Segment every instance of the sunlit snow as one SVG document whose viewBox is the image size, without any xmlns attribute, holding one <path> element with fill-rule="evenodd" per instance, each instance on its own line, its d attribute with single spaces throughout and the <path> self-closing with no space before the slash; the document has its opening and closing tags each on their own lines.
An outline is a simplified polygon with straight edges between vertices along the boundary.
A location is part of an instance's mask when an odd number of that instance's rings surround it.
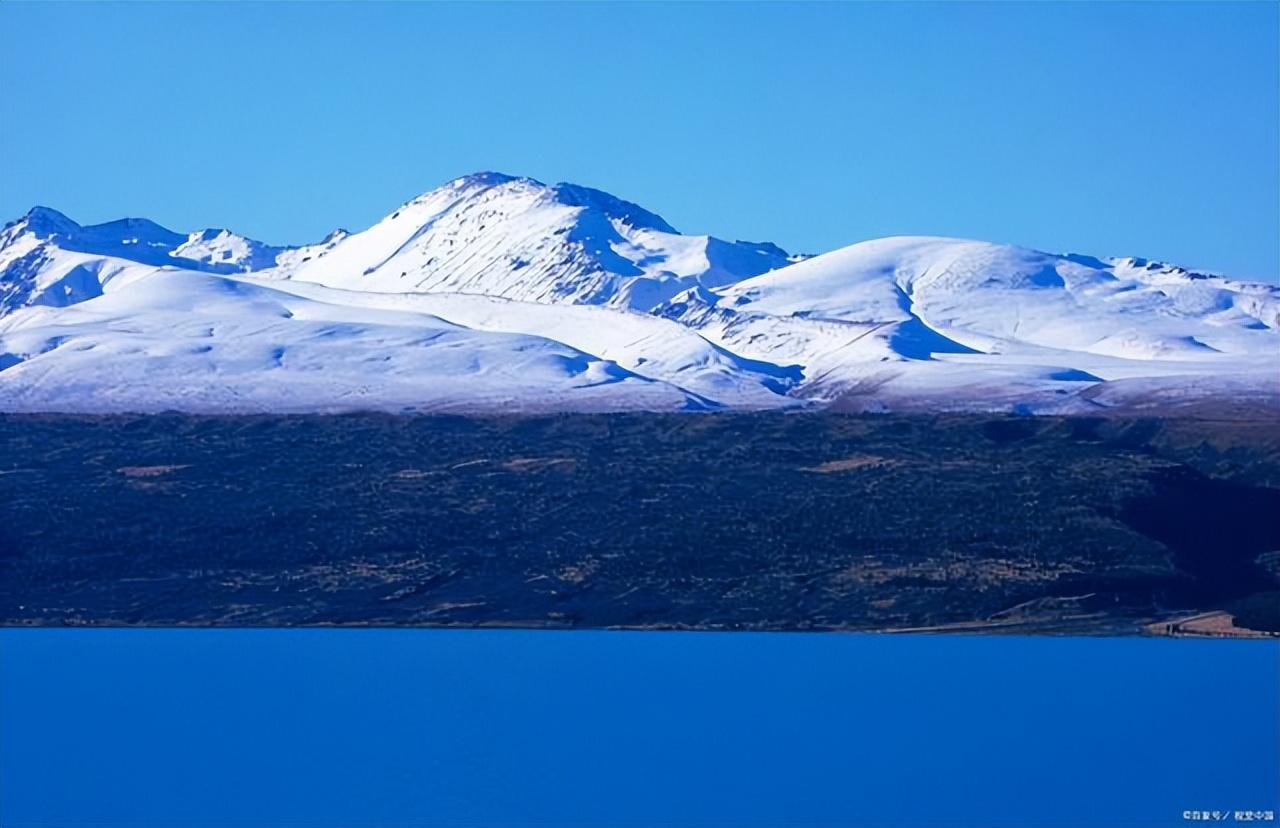
<svg viewBox="0 0 1280 828">
<path fill-rule="evenodd" d="M 679 234 L 658 215 L 598 190 L 483 172 L 457 180 L 408 202 L 362 233 L 336 231 L 319 244 L 276 248 L 219 228 L 179 234 L 141 218 L 85 227 L 48 208 L 37 208 L 0 232 L 0 411 L 558 411 L 768 409 L 833 405 L 854 410 L 976 410 L 1084 412 L 1120 405 L 1167 405 L 1194 398 L 1280 399 L 1280 289 L 1137 259 L 1052 254 L 986 242 L 924 237 L 877 238 L 804 260 L 772 245 Z"/>
</svg>

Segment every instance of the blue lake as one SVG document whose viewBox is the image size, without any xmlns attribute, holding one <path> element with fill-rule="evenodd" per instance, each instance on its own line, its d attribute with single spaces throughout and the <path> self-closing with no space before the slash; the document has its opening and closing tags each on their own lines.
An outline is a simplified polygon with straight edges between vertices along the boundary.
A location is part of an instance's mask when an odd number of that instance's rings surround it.
<svg viewBox="0 0 1280 828">
<path fill-rule="evenodd" d="M 0 630 L 0 826 L 27 826 L 631 826 L 989 826 L 1184 825 L 1184 809 L 1275 809 L 1280 805 L 1277 702 L 1280 643 L 1194 640 L 842 635 L 374 630 L 9 630 Z"/>
</svg>

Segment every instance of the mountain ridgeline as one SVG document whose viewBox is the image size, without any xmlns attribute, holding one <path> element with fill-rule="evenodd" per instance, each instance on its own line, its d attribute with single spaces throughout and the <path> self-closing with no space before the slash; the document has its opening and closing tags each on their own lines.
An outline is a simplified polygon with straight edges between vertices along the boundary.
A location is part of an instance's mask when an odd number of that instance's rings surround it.
<svg viewBox="0 0 1280 828">
<path fill-rule="evenodd" d="M 177 411 L 208 413 L 676 411 L 832 408 L 843 411 L 970 411 L 1057 414 L 1224 412 L 1245 416 L 1275 411 L 1280 395 L 1280 289 L 1140 259 L 1050 254 L 1009 245 L 929 236 L 874 239 L 813 257 L 791 255 L 774 244 L 681 234 L 656 213 L 596 189 L 484 172 L 457 179 L 402 205 L 365 231 L 337 230 L 318 243 L 293 248 L 263 244 L 222 228 L 176 233 L 142 218 L 83 227 L 55 210 L 38 207 L 0 231 L 0 411 L 93 413 Z"/>
</svg>

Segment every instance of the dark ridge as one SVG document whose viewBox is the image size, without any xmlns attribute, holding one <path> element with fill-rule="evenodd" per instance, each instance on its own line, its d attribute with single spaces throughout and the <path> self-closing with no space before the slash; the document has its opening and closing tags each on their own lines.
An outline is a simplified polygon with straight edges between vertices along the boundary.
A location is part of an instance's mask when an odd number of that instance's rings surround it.
<svg viewBox="0 0 1280 828">
<path fill-rule="evenodd" d="M 1280 463 L 1280 427 L 1273 423 L 943 416 L 873 416 L 824 413 L 514 417 L 308 416 L 0 416 L 0 624 L 135 624 L 279 625 L 339 624 L 815 630 L 990 625 L 1026 631 L 1128 633 L 1173 611 L 1222 609 L 1278 589 L 1267 553 L 1280 550 L 1280 489 L 1266 485 Z"/>
<path fill-rule="evenodd" d="M 1138 531 L 1162 543 L 1173 555 L 1178 569 L 1188 577 L 1170 597 L 1187 606 L 1218 606 L 1276 586 L 1273 576 L 1256 562 L 1260 554 L 1280 550 L 1280 489 L 1253 487 L 1226 480 L 1213 479 L 1182 465 L 1157 469 L 1149 477 L 1154 490 L 1151 495 L 1134 499 L 1122 510 L 1122 520 Z"/>
</svg>

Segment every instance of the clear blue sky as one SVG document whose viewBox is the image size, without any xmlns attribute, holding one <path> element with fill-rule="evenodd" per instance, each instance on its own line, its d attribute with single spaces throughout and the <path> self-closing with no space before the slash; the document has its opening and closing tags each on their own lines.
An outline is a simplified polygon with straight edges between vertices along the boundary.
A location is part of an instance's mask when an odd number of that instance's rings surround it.
<svg viewBox="0 0 1280 828">
<path fill-rule="evenodd" d="M 359 230 L 414 195 L 460 174 L 485 168 L 597 186 L 650 207 L 684 231 L 775 241 L 792 250 L 815 252 L 894 233 L 948 234 L 1105 255 L 1135 254 L 1274 281 L 1280 273 L 1280 5 L 1244 4 L 607 4 L 539 5 L 0 4 L 0 67 L 7 82 L 0 100 L 0 216 L 15 217 L 37 203 L 57 207 L 83 223 L 141 214 L 181 230 L 223 225 L 270 242 L 308 242 L 339 225 Z"/>
</svg>

